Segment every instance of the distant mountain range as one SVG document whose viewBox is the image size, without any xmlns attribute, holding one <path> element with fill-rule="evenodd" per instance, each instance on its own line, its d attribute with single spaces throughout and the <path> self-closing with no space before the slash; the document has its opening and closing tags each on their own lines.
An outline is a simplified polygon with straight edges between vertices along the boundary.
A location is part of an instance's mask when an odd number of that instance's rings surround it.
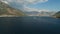
<svg viewBox="0 0 60 34">
<path fill-rule="evenodd" d="M 40 13 L 36 11 L 30 11 L 32 12 L 27 11 L 27 13 L 25 10 L 25 13 L 29 16 L 36 16 Z"/>
<path fill-rule="evenodd" d="M 5 3 L 0 1 L 0 16 L 25 16 L 25 13 L 24 15 L 23 11 L 16 9 L 11 7 Z"/>
<path fill-rule="evenodd" d="M 41 12 L 35 11 L 29 11 L 31 12 L 27 11 L 25 13 L 29 16 L 51 16 L 56 13 L 52 11 L 51 12 L 47 11 L 49 12 L 45 11 L 39 11 Z"/>
</svg>

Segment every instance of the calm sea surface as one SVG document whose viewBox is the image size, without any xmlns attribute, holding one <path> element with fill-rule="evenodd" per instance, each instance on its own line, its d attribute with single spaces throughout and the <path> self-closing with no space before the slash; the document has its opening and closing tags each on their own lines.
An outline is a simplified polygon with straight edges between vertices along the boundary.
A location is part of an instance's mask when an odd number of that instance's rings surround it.
<svg viewBox="0 0 60 34">
<path fill-rule="evenodd" d="M 32 17 L 0 17 L 0 34 L 44 34 L 42 33 L 50 34 L 55 33 L 56 34 L 60 33 L 60 19 L 53 18 L 49 17 L 38 17 L 34 16 Z"/>
</svg>

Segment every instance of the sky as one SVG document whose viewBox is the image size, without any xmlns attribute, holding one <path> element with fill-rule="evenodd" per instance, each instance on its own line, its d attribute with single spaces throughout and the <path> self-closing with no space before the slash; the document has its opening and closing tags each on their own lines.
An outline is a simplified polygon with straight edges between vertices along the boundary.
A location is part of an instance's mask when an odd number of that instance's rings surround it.
<svg viewBox="0 0 60 34">
<path fill-rule="evenodd" d="M 60 11 L 60 0 L 0 0 L 6 3 L 7 4 L 11 5 L 13 7 L 26 11 L 43 11 L 41 10 L 46 11 Z"/>
</svg>

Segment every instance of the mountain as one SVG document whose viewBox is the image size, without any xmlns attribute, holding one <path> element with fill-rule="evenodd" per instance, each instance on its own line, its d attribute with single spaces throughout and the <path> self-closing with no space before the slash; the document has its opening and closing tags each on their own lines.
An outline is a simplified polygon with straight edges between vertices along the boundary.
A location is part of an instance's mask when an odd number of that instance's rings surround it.
<svg viewBox="0 0 60 34">
<path fill-rule="evenodd" d="M 47 11 L 39 11 L 41 12 L 37 11 L 25 11 L 25 13 L 29 16 L 51 16 L 56 12 L 50 11 L 51 12 Z"/>
<path fill-rule="evenodd" d="M 0 1 L 0 16 L 25 16 L 25 15 L 22 11 L 11 7 L 7 4 L 3 2 Z"/>
<path fill-rule="evenodd" d="M 50 17 L 56 12 L 50 11 L 41 11 L 39 15 L 40 16 L 50 16 Z"/>
<path fill-rule="evenodd" d="M 27 13 L 25 10 L 25 13 L 29 16 L 38 16 L 39 12 L 35 11 L 30 11 L 32 12 L 27 11 Z"/>
<path fill-rule="evenodd" d="M 60 11 L 59 11 L 52 16 L 55 16 L 56 18 L 60 18 Z"/>
</svg>

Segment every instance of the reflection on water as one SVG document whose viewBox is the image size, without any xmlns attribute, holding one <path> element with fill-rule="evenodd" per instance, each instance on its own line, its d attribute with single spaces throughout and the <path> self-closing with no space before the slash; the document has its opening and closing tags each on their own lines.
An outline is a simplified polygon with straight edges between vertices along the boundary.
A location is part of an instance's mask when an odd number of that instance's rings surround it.
<svg viewBox="0 0 60 34">
<path fill-rule="evenodd" d="M 59 33 L 60 31 L 60 19 L 57 19 L 49 17 L 4 17 L 6 18 L 2 17 L 0 19 L 0 33 L 5 34 L 5 33 L 8 34 L 31 34 L 29 33 L 34 34 L 38 34 L 43 32 L 46 33 L 53 33 L 51 32 L 55 33 Z"/>
</svg>

